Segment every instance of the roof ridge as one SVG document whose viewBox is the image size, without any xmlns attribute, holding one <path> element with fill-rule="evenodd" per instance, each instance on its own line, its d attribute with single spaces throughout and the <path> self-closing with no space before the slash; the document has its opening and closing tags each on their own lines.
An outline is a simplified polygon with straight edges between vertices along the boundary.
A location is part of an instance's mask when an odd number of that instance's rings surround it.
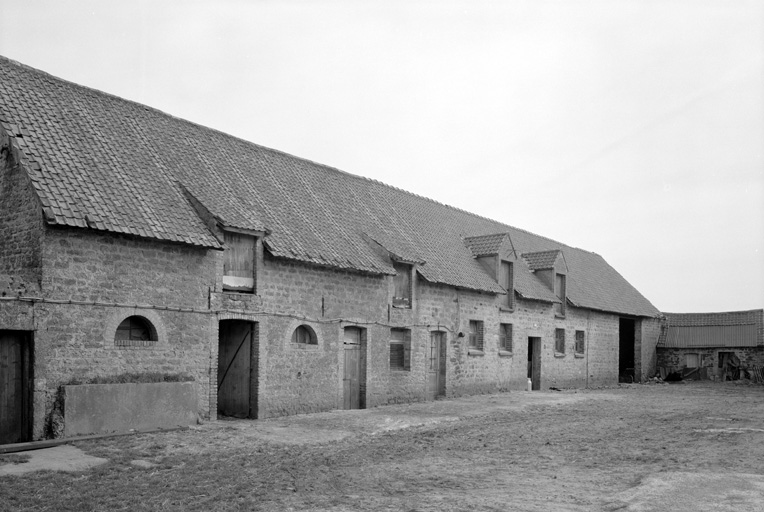
<svg viewBox="0 0 764 512">
<path fill-rule="evenodd" d="M 764 310 L 760 308 L 758 309 L 743 310 L 725 311 L 697 312 L 676 313 L 672 312 L 661 312 L 665 315 L 680 315 L 684 316 L 691 315 L 717 315 L 736 314 L 755 313 L 764 311 Z"/>
</svg>

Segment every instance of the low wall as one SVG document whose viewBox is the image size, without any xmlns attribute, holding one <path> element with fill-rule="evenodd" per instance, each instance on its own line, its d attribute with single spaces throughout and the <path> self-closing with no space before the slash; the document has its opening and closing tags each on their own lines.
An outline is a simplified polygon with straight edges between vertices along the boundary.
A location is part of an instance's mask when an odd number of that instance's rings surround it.
<svg viewBox="0 0 764 512">
<path fill-rule="evenodd" d="M 65 437 L 81 435 L 143 430 L 188 426 L 197 422 L 197 397 L 194 382 L 172 382 L 170 383 L 137 383 L 72 385 L 64 386 L 65 397 L 64 401 Z"/>
</svg>

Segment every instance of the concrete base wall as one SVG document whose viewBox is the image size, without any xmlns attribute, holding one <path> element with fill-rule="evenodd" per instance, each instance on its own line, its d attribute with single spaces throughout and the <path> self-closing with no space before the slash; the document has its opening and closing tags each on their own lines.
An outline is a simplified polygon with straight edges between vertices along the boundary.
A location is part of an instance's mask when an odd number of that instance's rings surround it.
<svg viewBox="0 0 764 512">
<path fill-rule="evenodd" d="M 124 432 L 134 429 L 139 430 L 188 426 L 197 422 L 197 396 L 195 384 L 191 382 L 177 382 L 179 383 L 107 384 L 73 385 L 65 386 L 64 414 L 65 424 L 64 433 L 66 437 L 81 435 L 120 432 Z"/>
</svg>

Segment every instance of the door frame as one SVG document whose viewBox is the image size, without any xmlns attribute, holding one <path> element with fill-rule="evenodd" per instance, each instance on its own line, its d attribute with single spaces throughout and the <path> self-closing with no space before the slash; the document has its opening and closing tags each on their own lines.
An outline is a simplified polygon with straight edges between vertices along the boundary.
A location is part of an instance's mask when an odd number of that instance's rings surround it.
<svg viewBox="0 0 764 512">
<path fill-rule="evenodd" d="M 443 331 L 430 331 L 430 336 L 427 347 L 426 390 L 426 396 L 428 400 L 434 400 L 446 396 L 446 380 L 447 370 L 446 366 L 447 360 L 447 334 Z M 437 341 L 437 372 L 431 371 L 432 363 L 432 352 L 433 342 Z M 431 375 L 435 373 L 436 389 L 433 390 L 431 384 Z"/>
<path fill-rule="evenodd" d="M 342 408 L 346 410 L 353 409 L 366 409 L 366 381 L 367 329 L 365 328 L 353 325 L 343 326 L 341 331 L 342 341 L 342 369 L 340 373 L 342 382 L 341 393 L 342 391 Z M 356 362 L 357 388 L 355 391 L 351 382 L 347 377 L 348 371 L 347 364 L 348 352 L 355 352 Z M 349 340 L 348 335 L 353 331 L 357 332 L 357 340 Z M 353 392 L 357 392 L 357 399 L 354 401 Z"/>
<path fill-rule="evenodd" d="M 18 435 L 6 440 L 0 438 L 0 444 L 32 441 L 34 413 L 33 407 L 34 377 L 34 342 L 33 331 L 11 330 L 0 330 L 0 339 L 5 338 L 9 339 L 16 338 L 19 343 L 19 353 L 20 393 L 18 400 Z"/>
<path fill-rule="evenodd" d="M 244 417 L 254 419 L 258 418 L 258 383 L 259 361 L 259 326 L 258 322 L 240 319 L 221 319 L 218 324 L 218 352 L 217 356 L 218 374 L 215 384 L 218 388 L 216 414 L 220 414 L 220 390 L 226 377 L 225 372 L 221 374 L 221 337 L 223 324 L 248 324 L 249 332 L 241 341 L 235 336 L 227 338 L 236 345 L 234 355 L 228 365 L 229 370 L 241 350 L 247 345 L 249 353 L 247 375 L 247 395 L 246 413 Z"/>
<path fill-rule="evenodd" d="M 531 390 L 541 390 L 541 337 L 537 336 L 528 336 L 528 372 L 532 385 Z"/>
</svg>

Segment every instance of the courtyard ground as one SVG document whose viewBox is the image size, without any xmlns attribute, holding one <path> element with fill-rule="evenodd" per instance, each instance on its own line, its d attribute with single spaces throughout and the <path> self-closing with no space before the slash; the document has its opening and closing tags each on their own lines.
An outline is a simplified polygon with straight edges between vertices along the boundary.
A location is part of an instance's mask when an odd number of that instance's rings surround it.
<svg viewBox="0 0 764 512">
<path fill-rule="evenodd" d="M 339 411 L 266 420 L 222 420 L 179 431 L 100 439 L 63 447 L 63 459 L 79 460 L 77 454 L 107 461 L 84 470 L 76 466 L 73 471 L 34 471 L 0 477 L 0 510 L 71 511 L 173 510 L 474 511 L 764 511 L 764 386 L 739 383 L 692 382 L 673 384 L 627 385 L 612 389 L 506 393 L 355 411 Z M 22 468 L 33 452 L 0 456 L 0 475 Z"/>
</svg>

